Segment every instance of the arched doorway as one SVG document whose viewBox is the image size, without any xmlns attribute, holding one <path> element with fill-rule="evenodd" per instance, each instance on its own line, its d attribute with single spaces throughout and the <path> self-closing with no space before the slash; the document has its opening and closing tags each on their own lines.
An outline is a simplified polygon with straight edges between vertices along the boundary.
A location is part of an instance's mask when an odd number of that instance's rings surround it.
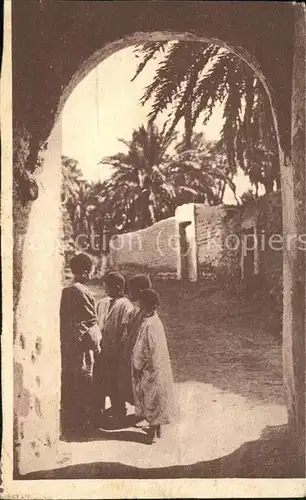
<svg viewBox="0 0 306 500">
<path fill-rule="evenodd" d="M 102 50 L 95 53 L 89 58 L 85 62 L 75 75 L 69 86 L 63 91 L 58 108 L 58 115 L 66 99 L 71 91 L 78 82 L 96 63 L 104 58 L 118 48 L 135 42 L 140 43 L 146 41 L 149 35 L 145 33 L 140 34 L 138 33 L 124 40 L 121 40 L 110 47 L 109 45 L 105 46 Z M 37 218 L 41 216 L 40 211 L 42 207 L 46 207 L 46 202 L 52 202 L 54 207 L 58 199 L 60 186 L 57 180 L 58 173 L 54 167 L 53 159 L 50 162 L 47 156 L 46 158 L 43 175 L 50 176 L 52 188 L 52 194 L 50 190 L 47 198 L 41 195 L 35 204 L 35 210 L 31 212 L 29 225 L 33 225 L 35 234 L 39 234 L 39 228 L 43 229 L 43 224 Z M 26 273 L 23 278 L 22 288 L 18 311 L 18 317 L 19 325 L 18 332 L 21 334 L 22 325 L 24 325 L 24 319 L 29 313 L 26 312 L 29 294 L 26 287 L 30 285 L 31 276 L 35 275 L 36 271 L 36 267 L 31 262 L 33 259 L 33 245 L 31 246 L 33 240 L 30 229 L 28 231 L 30 235 L 28 241 L 26 241 L 24 251 L 24 257 L 27 269 Z M 285 185 L 288 174 L 288 170 L 285 164 L 284 155 L 282 150 L 279 146 L 279 152 L 285 191 L 288 193 L 284 195 L 287 205 L 294 201 L 293 187 Z M 264 84 L 271 102 L 272 100 L 270 91 L 264 77 L 258 69 L 256 61 L 251 57 L 234 47 L 231 47 L 251 65 L 258 75 Z M 43 307 L 51 312 L 49 319 L 54 325 L 52 330 L 56 336 L 57 322 L 56 318 L 58 301 L 56 292 L 52 301 L 52 306 L 46 307 L 46 304 L 40 303 Z M 51 260 L 56 266 L 60 262 L 58 254 L 55 250 L 56 243 L 51 238 L 54 251 L 50 253 L 50 247 L 49 245 L 48 252 L 45 256 L 45 262 L 41 264 L 41 269 L 47 269 L 47 260 L 50 266 Z M 159 34 L 150 34 L 150 40 L 159 39 L 172 39 L 175 37 L 179 37 L 187 41 L 193 39 L 195 36 L 184 35 L 177 33 L 165 33 Z M 26 381 L 27 375 L 27 365 L 28 359 L 25 360 L 17 354 L 18 364 L 19 368 L 24 368 L 26 377 L 21 382 L 22 390 L 27 391 L 26 385 L 33 390 L 31 381 L 29 385 Z M 289 232 L 295 224 L 294 219 L 294 214 L 290 213 L 288 218 L 286 213 L 285 215 L 284 228 Z M 52 230 L 59 230 L 58 222 L 58 214 L 50 212 L 46 208 L 46 217 L 52 216 L 53 223 Z M 54 128 L 49 141 L 49 146 L 46 155 L 53 154 L 51 143 L 56 144 L 56 128 Z M 291 269 L 291 258 L 288 253 L 285 257 L 285 271 Z M 49 404 L 51 413 L 58 403 L 58 401 L 51 400 L 45 404 Z M 53 365 L 50 381 L 55 374 L 57 380 L 58 366 Z M 24 329 L 31 331 L 33 336 L 33 321 L 28 319 L 30 324 Z M 274 117 L 277 136 L 278 138 L 278 127 L 273 105 L 272 110 Z M 290 286 L 286 285 L 285 296 L 289 301 Z M 296 381 L 297 373 L 289 376 L 294 386 Z M 26 449 L 27 445 L 22 445 L 26 451 L 21 461 L 26 460 L 28 452 Z M 46 440 L 45 426 L 41 425 L 42 435 Z M 46 339 L 46 347 L 51 346 L 53 343 Z M 34 330 L 42 329 L 40 323 L 35 326 Z M 58 275 L 56 279 L 59 288 L 61 282 Z M 54 397 L 59 397 L 57 388 L 54 393 Z M 290 306 L 285 297 L 285 304 L 287 304 L 288 311 Z M 37 404 L 36 407 L 36 412 L 39 417 L 39 412 Z M 291 392 L 296 390 L 296 387 L 291 387 Z M 209 38 L 209 40 L 219 42 L 221 41 Z M 293 420 L 296 419 L 297 415 L 292 415 Z M 22 348 L 18 347 L 16 349 L 17 353 Z M 34 251 L 41 252 L 40 247 Z M 41 393 L 44 400 L 46 395 Z M 37 289 L 41 289 L 41 282 Z M 53 170 L 51 174 L 51 162 Z M 39 419 L 39 426 L 42 422 Z M 202 40 L 198 36 L 197 40 Z M 34 284 L 38 284 L 35 279 Z M 46 317 L 46 327 L 48 322 Z M 35 383 L 38 385 L 37 378 Z M 289 345 L 291 353 L 292 348 Z M 293 340 L 290 338 L 289 343 Z M 34 387 L 34 395 L 36 390 Z M 33 357 L 32 362 L 34 366 Z M 40 385 L 40 392 L 42 390 Z M 301 373 L 297 376 L 300 377 Z"/>
</svg>

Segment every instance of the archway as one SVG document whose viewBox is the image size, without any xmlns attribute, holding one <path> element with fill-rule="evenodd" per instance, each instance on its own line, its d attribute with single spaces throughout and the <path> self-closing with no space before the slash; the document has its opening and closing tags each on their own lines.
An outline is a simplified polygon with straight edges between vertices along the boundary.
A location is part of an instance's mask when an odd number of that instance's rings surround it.
<svg viewBox="0 0 306 500">
<path fill-rule="evenodd" d="M 60 185 L 58 181 L 59 173 L 54 167 L 54 156 L 51 160 L 52 150 L 52 144 L 57 144 L 56 133 L 56 127 L 54 127 L 53 132 L 50 137 L 48 147 L 45 158 L 44 172 L 42 175 L 50 175 L 52 188 L 46 196 L 42 194 L 35 203 L 35 210 L 31 211 L 29 224 L 35 228 L 34 233 L 39 234 L 39 228 L 43 229 L 43 225 L 41 221 L 41 208 L 46 206 L 46 202 L 57 203 L 59 193 Z M 97 62 L 102 60 L 120 47 L 136 42 L 139 43 L 148 40 L 148 34 L 135 34 L 130 38 L 122 40 L 111 45 L 107 45 L 88 59 L 75 75 L 69 86 L 64 91 L 61 98 L 58 109 L 58 115 L 62 107 L 69 94 L 74 87 L 80 80 Z M 268 93 L 269 98 L 271 102 L 279 148 L 279 154 L 282 172 L 284 198 L 286 206 L 295 206 L 295 200 L 292 184 L 285 184 L 288 177 L 288 170 L 280 144 L 278 132 L 278 125 L 271 92 L 264 77 L 259 69 L 259 65 L 251 57 L 234 47 L 230 47 L 246 60 L 254 70 L 263 83 Z M 21 294 L 18 310 L 18 333 L 21 334 L 24 324 L 29 295 L 26 287 L 30 285 L 31 276 L 35 275 L 35 267 L 31 261 L 33 262 L 33 249 L 31 232 L 29 227 L 29 240 L 25 242 L 24 253 L 24 260 L 27 271 L 23 278 Z M 56 335 L 57 325 L 56 315 L 57 313 L 58 299 L 55 294 L 52 302 L 52 306 L 46 307 L 46 304 L 41 303 L 45 310 L 51 312 L 48 319 L 46 316 L 46 328 L 48 323 L 52 322 L 54 326 L 53 331 Z M 59 264 L 58 254 L 49 247 L 47 255 L 45 257 L 45 261 L 41 266 L 41 270 L 45 269 L 50 261 L 55 265 Z M 284 229 L 289 233 L 296 227 L 294 213 L 289 214 L 290 219 L 285 209 L 284 218 Z M 156 39 L 172 39 L 177 36 L 187 41 L 193 39 L 195 39 L 193 35 L 185 35 L 174 33 L 158 33 Z M 289 374 L 289 385 L 291 385 L 290 393 L 296 393 L 295 383 L 301 378 L 301 366 L 299 373 Z M 46 217 L 51 217 L 55 226 L 53 226 L 53 231 L 59 230 L 58 219 L 59 214 L 55 210 L 51 210 L 46 209 Z M 285 315 L 287 321 L 288 311 L 291 306 L 288 301 L 291 288 L 286 282 L 285 293 Z M 33 338 L 34 331 L 41 329 L 41 324 L 33 325 L 31 319 L 29 325 L 24 329 L 27 333 L 27 329 Z M 284 273 L 288 272 L 289 267 L 291 273 L 291 264 L 292 260 L 288 253 L 284 257 Z M 31 438 L 27 437 L 27 443 L 21 445 L 25 452 L 19 465 L 22 471 L 21 463 L 27 458 L 28 454 L 27 446 L 30 446 Z M 46 399 L 46 405 L 50 407 L 50 416 L 55 408 L 59 401 L 49 401 L 42 392 L 43 399 Z M 46 437 L 45 428 L 38 419 L 38 430 L 40 425 L 42 431 L 35 430 L 36 435 L 40 433 L 46 441 Z M 21 347 L 17 347 L 17 359 L 20 358 L 19 368 L 24 367 L 26 376 L 26 365 L 23 358 L 18 356 L 18 350 Z M 28 384 L 21 383 L 21 391 L 28 391 L 27 385 L 32 390 L 32 381 Z M 54 375 L 57 379 L 58 367 L 54 365 L 50 374 L 51 380 Z M 297 413 L 293 411 L 292 417 L 292 423 L 296 428 Z M 39 419 L 41 419 L 39 412 L 39 403 L 37 402 L 35 410 Z M 52 346 L 52 342 L 47 340 L 47 345 L 43 345 L 46 350 Z M 209 38 L 209 41 L 225 44 L 219 40 Z M 292 351 L 292 339 L 289 334 L 290 353 Z M 60 287 L 60 277 L 56 276 L 57 287 Z M 301 330 L 300 328 L 298 341 L 301 342 Z M 37 247 L 34 251 L 41 252 L 41 247 Z M 149 39 L 154 40 L 156 35 L 152 34 Z M 51 237 L 53 248 L 56 244 Z M 199 41 L 208 39 L 195 38 Z M 41 291 L 41 284 L 36 288 Z M 55 391 L 55 396 L 58 397 L 58 391 Z M 299 425 L 301 425 L 300 421 L 301 415 L 299 415 Z M 56 428 L 54 434 L 56 442 Z M 291 402 L 295 407 L 295 402 Z M 36 390 L 34 387 L 34 395 Z"/>
</svg>

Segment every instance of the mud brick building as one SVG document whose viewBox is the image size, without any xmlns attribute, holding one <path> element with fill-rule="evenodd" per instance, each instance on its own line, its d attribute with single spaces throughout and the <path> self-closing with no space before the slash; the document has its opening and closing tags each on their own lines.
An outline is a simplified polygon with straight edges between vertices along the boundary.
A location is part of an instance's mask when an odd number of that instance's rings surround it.
<svg viewBox="0 0 306 500">
<path fill-rule="evenodd" d="M 177 261 L 175 236 L 177 224 L 175 218 L 170 218 L 159 222 L 145 229 L 137 231 L 113 236 L 110 243 L 110 252 L 108 266 L 112 269 L 118 269 L 128 275 L 131 273 L 139 272 L 175 278 L 177 271 Z"/>
</svg>

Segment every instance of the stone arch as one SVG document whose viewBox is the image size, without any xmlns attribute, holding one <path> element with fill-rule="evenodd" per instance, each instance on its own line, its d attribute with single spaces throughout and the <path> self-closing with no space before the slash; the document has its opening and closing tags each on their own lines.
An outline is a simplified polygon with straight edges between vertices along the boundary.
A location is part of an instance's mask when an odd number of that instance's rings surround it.
<svg viewBox="0 0 306 500">
<path fill-rule="evenodd" d="M 274 98 L 272 85 L 265 76 L 259 62 L 244 48 L 233 44 L 218 38 L 195 35 L 191 33 L 171 32 L 164 31 L 162 32 L 157 31 L 155 32 L 138 32 L 107 44 L 94 52 L 90 57 L 83 62 L 77 71 L 72 77 L 68 85 L 62 90 L 55 116 L 54 122 L 56 122 L 62 111 L 66 101 L 79 83 L 99 64 L 116 52 L 129 46 L 151 42 L 168 41 L 178 40 L 184 42 L 212 43 L 218 46 L 223 47 L 229 50 L 241 59 L 252 69 L 263 85 L 267 95 L 270 104 L 278 147 L 279 157 L 283 159 L 283 152 L 280 143 L 280 138 L 277 108 L 274 102 Z"/>
<path fill-rule="evenodd" d="M 270 102 L 278 144 L 285 200 L 287 205 L 295 204 L 294 185 L 295 181 L 293 174 L 288 174 L 288 161 L 285 162 L 285 154 L 281 146 L 277 106 L 274 101 L 274 92 L 271 84 L 265 76 L 258 61 L 245 49 L 211 37 L 200 37 L 194 33 L 164 32 L 138 32 L 110 43 L 106 43 L 102 48 L 96 51 L 80 65 L 77 71 L 63 89 L 54 115 L 53 128 L 48 140 L 48 146 L 45 156 L 45 163 L 42 174 L 52 186 L 48 193 L 42 192 L 33 205 L 30 215 L 26 238 L 23 250 L 25 275 L 21 284 L 21 290 L 17 313 L 17 329 L 20 334 L 16 336 L 15 349 L 16 377 L 21 377 L 18 382 L 16 395 L 17 399 L 20 392 L 20 404 L 24 409 L 24 394 L 26 394 L 26 414 L 17 415 L 17 442 L 19 446 L 17 472 L 27 472 L 28 458 L 31 454 L 31 444 L 33 440 L 33 424 L 31 424 L 31 396 L 35 402 L 39 397 L 39 412 L 36 411 L 35 422 L 36 428 L 34 437 L 39 450 L 55 445 L 58 438 L 58 422 L 54 422 L 51 431 L 48 427 L 48 419 L 57 418 L 59 403 L 59 390 L 47 394 L 47 387 L 52 381 L 58 384 L 58 376 L 59 362 L 50 367 L 51 371 L 47 378 L 36 369 L 37 365 L 44 362 L 48 347 L 54 349 L 52 342 L 44 337 L 41 341 L 43 349 L 37 360 L 29 362 L 33 365 L 33 376 L 26 373 L 29 368 L 28 359 L 24 357 L 24 345 L 17 345 L 22 335 L 26 335 L 30 357 L 38 337 L 42 333 L 37 331 L 41 325 L 33 323 L 29 317 L 29 291 L 33 285 L 30 281 L 32 272 L 37 273 L 33 264 L 33 244 L 31 231 L 37 234 L 44 229 L 40 208 L 44 207 L 46 217 L 53 221 L 52 229 L 55 236 L 49 239 L 50 246 L 41 267 L 45 270 L 48 265 L 60 265 L 55 239 L 59 233 L 59 206 L 60 178 L 59 166 L 55 166 L 57 150 L 60 141 L 57 122 L 66 100 L 77 84 L 101 61 L 122 48 L 138 43 L 149 41 L 180 39 L 186 41 L 212 42 L 227 47 L 244 60 L 254 71 L 264 85 Z M 52 304 L 42 301 L 37 303 L 46 311 L 45 325 L 53 321 L 50 336 L 57 335 L 58 327 L 56 316 L 59 298 L 54 292 L 51 298 Z M 296 227 L 294 220 L 294 214 L 291 210 L 291 216 L 284 219 L 284 229 L 289 232 Z M 296 391 L 296 369 L 294 374 L 289 374 L 291 395 Z M 287 287 L 285 303 L 287 304 L 287 316 L 290 311 L 289 295 L 291 290 Z M 294 425 L 297 413 L 296 402 L 293 397 L 291 404 L 294 409 L 292 419 Z M 288 254 L 284 270 L 293 267 Z M 56 287 L 60 287 L 60 277 L 58 272 L 55 277 Z M 38 255 L 41 249 L 38 243 L 34 250 Z M 35 468 L 35 457 L 32 458 L 30 466 Z M 53 209 L 48 209 L 45 203 L 52 203 Z M 35 283 L 41 286 L 42 286 L 41 276 Z M 300 366 L 298 376 L 300 380 L 302 368 Z M 38 376 L 41 381 L 37 390 L 37 383 Z M 292 334 L 292 323 L 288 332 Z M 18 426 L 18 418 L 20 417 L 20 430 Z M 57 346 L 55 353 L 60 354 Z M 293 341 L 291 335 L 289 344 Z M 295 350 L 290 346 L 290 352 Z M 32 383 L 32 377 L 36 384 Z M 303 32 L 303 27 L 299 30 Z M 42 458 L 43 453 L 38 458 Z"/>
</svg>

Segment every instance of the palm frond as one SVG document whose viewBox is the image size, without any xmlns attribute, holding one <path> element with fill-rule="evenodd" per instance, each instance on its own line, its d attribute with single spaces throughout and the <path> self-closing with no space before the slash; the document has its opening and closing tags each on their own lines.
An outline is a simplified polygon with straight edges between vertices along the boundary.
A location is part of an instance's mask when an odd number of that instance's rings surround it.
<svg viewBox="0 0 306 500">
<path fill-rule="evenodd" d="M 134 75 L 131 80 L 132 83 L 145 68 L 149 62 L 151 60 L 159 53 L 164 51 L 166 46 L 168 45 L 168 42 L 152 42 L 141 45 L 136 45 L 133 51 L 137 58 L 142 56 L 142 60 L 139 64 Z"/>
</svg>

